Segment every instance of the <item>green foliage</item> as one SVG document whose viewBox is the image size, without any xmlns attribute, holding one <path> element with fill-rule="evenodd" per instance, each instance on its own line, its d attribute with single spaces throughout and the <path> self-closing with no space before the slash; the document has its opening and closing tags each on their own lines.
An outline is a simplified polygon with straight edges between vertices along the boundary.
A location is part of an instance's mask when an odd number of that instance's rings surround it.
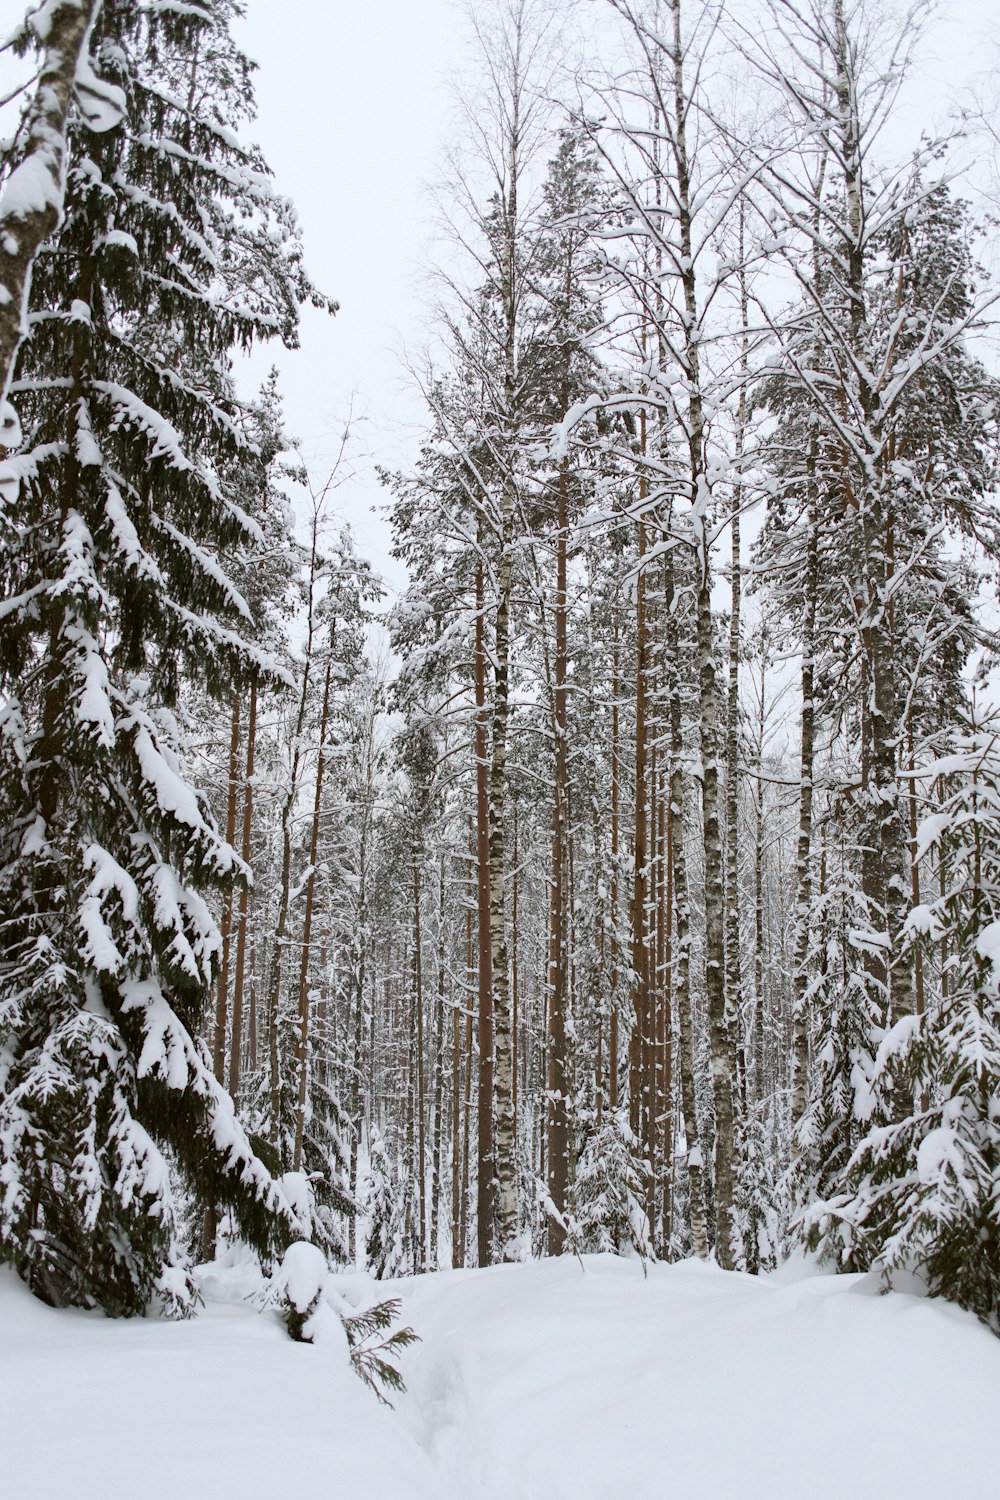
<svg viewBox="0 0 1000 1500">
<path fill-rule="evenodd" d="M 352 1365 L 359 1376 L 374 1392 L 383 1404 L 392 1405 L 384 1391 L 401 1393 L 406 1390 L 402 1377 L 392 1358 L 397 1352 L 420 1340 L 419 1336 L 409 1327 L 397 1329 L 383 1338 L 398 1316 L 401 1305 L 399 1299 L 388 1299 L 373 1306 L 362 1313 L 344 1318 L 343 1322 L 351 1352 Z"/>
</svg>

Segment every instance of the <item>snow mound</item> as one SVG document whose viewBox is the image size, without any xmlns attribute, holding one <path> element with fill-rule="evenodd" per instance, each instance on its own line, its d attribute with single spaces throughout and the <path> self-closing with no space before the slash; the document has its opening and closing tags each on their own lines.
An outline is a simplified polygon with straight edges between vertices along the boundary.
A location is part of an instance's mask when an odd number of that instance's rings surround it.
<svg viewBox="0 0 1000 1500">
<path fill-rule="evenodd" d="M 289 1303 L 299 1313 L 306 1313 L 322 1292 L 328 1278 L 328 1269 L 325 1257 L 318 1247 L 306 1241 L 297 1241 L 290 1245 L 284 1255 L 281 1268 L 281 1277 Z"/>
</svg>

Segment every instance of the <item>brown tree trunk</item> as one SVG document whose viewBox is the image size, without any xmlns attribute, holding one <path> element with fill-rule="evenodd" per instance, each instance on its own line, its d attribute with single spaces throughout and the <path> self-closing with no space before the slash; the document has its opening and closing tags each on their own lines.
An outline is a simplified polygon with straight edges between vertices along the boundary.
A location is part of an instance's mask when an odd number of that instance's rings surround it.
<svg viewBox="0 0 1000 1500">
<path fill-rule="evenodd" d="M 569 484 L 568 463 L 562 460 L 557 493 L 556 583 L 554 677 L 554 725 L 555 737 L 550 928 L 547 1109 L 547 1187 L 552 1209 L 547 1221 L 547 1246 L 549 1255 L 560 1254 L 564 1246 L 570 1150 L 569 1098 L 571 1089 L 567 1051 L 568 965 L 566 921 L 567 895 L 567 825 L 568 774 L 567 757 L 567 615 L 568 492 Z"/>
<path fill-rule="evenodd" d="M 619 768 L 620 762 L 619 651 L 617 617 L 614 626 L 612 681 L 611 809 L 611 877 L 610 896 L 611 918 L 610 951 L 610 998 L 608 1064 L 608 1097 L 610 1109 L 614 1112 L 618 1109 L 619 1029 L 618 998 L 620 953 L 618 919 L 619 886 L 618 877 L 619 842 Z"/>
<path fill-rule="evenodd" d="M 474 956 L 472 918 L 472 907 L 468 905 L 466 911 L 466 975 L 465 1000 L 461 1007 L 457 1001 L 452 1006 L 452 1113 L 451 1124 L 452 1146 L 452 1188 L 451 1222 L 452 1267 L 456 1269 L 465 1265 L 465 1186 L 462 1144 L 463 1106 L 462 1029 L 462 1011 L 470 1007 L 473 988 Z"/>
<path fill-rule="evenodd" d="M 794 1154 L 799 1155 L 800 1145 L 797 1128 L 806 1108 L 808 1080 L 809 1017 L 806 1006 L 812 889 L 812 867 L 811 854 L 814 794 L 815 674 L 815 631 L 818 582 L 818 520 L 814 511 L 810 516 L 804 599 L 802 646 L 799 821 L 796 855 L 795 930 L 793 988 L 793 1028 L 791 1114 Z M 815 467 L 815 444 L 810 448 L 810 469 Z M 758 796 L 764 796 L 762 782 Z M 758 1068 L 758 1088 L 762 1082 Z"/>
<path fill-rule="evenodd" d="M 443 853 L 439 861 L 437 976 L 433 1047 L 431 1146 L 431 1162 L 432 1168 L 430 1210 L 430 1269 L 437 1270 L 440 1263 L 440 1206 L 443 1171 L 443 1111 L 446 991 L 445 902 L 445 861 Z"/>
<path fill-rule="evenodd" d="M 415 842 L 412 853 L 413 989 L 412 993 L 414 1053 L 414 1102 L 416 1129 L 413 1143 L 416 1154 L 414 1167 L 417 1187 L 419 1254 L 417 1269 L 427 1270 L 427 1196 L 426 1163 L 426 1106 L 423 995 L 423 969 L 421 915 L 421 885 L 418 847 Z"/>
<path fill-rule="evenodd" d="M 220 925 L 222 944 L 220 967 L 216 982 L 216 1000 L 213 1051 L 213 1071 L 220 1084 L 225 1082 L 226 1034 L 227 1030 L 230 957 L 233 907 L 233 889 L 230 883 L 226 888 Z M 232 847 L 235 839 L 240 731 L 240 705 L 238 697 L 234 697 L 232 706 L 230 746 L 229 750 L 226 825 L 226 843 Z"/>
<path fill-rule="evenodd" d="M 281 806 L 281 866 L 278 890 L 278 901 L 267 991 L 267 1016 L 269 1052 L 270 1142 L 274 1150 L 280 1152 L 281 1128 L 281 1050 L 280 1043 L 282 978 L 284 951 L 286 945 L 291 894 L 292 854 L 292 825 L 298 792 L 303 739 L 312 669 L 315 591 L 318 563 L 318 539 L 319 517 L 318 511 L 313 518 L 309 573 L 307 630 L 304 665 L 293 734 L 289 780 Z"/>
<path fill-rule="evenodd" d="M 0 322 L 0 445 L 16 446 L 20 440 L 16 418 L 7 400 L 19 346 L 27 331 L 27 311 L 33 264 L 40 248 L 59 226 L 64 202 L 67 128 L 77 71 L 93 23 L 100 10 L 100 0 L 64 0 L 49 7 L 41 67 L 27 119 L 24 156 L 8 178 L 0 203 Z M 30 179 L 32 191 L 17 190 Z"/>
<path fill-rule="evenodd" d="M 678 661 L 674 651 L 669 670 L 669 701 L 671 752 L 670 785 L 670 816 L 676 943 L 673 989 L 678 1018 L 682 1115 L 685 1137 L 686 1163 L 689 1191 L 689 1216 L 693 1254 L 704 1261 L 708 1255 L 708 1232 L 702 1147 L 698 1123 L 693 1012 L 690 985 L 690 910 L 684 840 L 684 794 L 682 720 Z M 667 599 L 673 600 L 673 563 L 668 561 Z"/>
<path fill-rule="evenodd" d="M 672 1124 L 673 1117 L 672 1094 L 673 1090 L 672 1041 L 673 1018 L 672 1009 L 672 922 L 674 891 L 673 821 L 669 815 L 670 786 L 668 769 L 663 776 L 663 785 L 659 800 L 659 829 L 658 840 L 663 862 L 658 927 L 659 937 L 658 960 L 661 1000 L 659 1011 L 658 1049 L 661 1058 L 658 1109 L 662 1123 L 662 1147 L 663 1159 L 661 1217 L 661 1242 L 664 1254 L 668 1252 L 672 1235 L 673 1145 Z"/>
<path fill-rule="evenodd" d="M 863 566 L 866 685 L 863 724 L 865 774 L 862 887 L 880 943 L 871 945 L 866 964 L 875 989 L 884 996 L 884 1021 L 887 1026 L 912 1013 L 914 1001 L 910 958 L 902 938 L 909 878 L 904 812 L 901 807 L 896 762 L 899 713 L 891 622 L 887 604 L 892 573 L 891 477 L 887 482 L 880 471 L 884 458 L 878 451 L 866 462 L 857 500 L 860 511 L 864 544 Z M 844 0 L 834 0 L 833 13 L 836 55 L 836 94 L 841 125 L 839 142 L 847 216 L 847 240 L 842 252 L 857 400 L 864 422 L 864 438 L 880 446 L 876 400 L 868 377 L 865 192 L 858 106 L 856 50 L 848 33 Z M 912 1102 L 904 1082 L 892 1107 L 900 1117 L 908 1113 Z"/>
<path fill-rule="evenodd" d="M 308 873 L 306 879 L 305 899 L 298 993 L 298 1030 L 295 1059 L 297 1083 L 297 1100 L 292 1170 L 299 1171 L 301 1167 L 308 1087 L 310 1004 L 309 975 L 313 912 L 314 908 L 326 741 L 329 725 L 335 628 L 335 622 L 331 629 L 324 683 L 310 837 Z"/>
<path fill-rule="evenodd" d="M 489 765 L 486 695 L 485 596 L 483 560 L 480 552 L 476 569 L 475 673 L 476 836 L 478 935 L 478 1046 L 477 1233 L 478 1265 L 492 1264 L 494 1235 L 494 1140 L 493 1133 L 494 1035 L 491 927 L 491 891 Z"/>
<path fill-rule="evenodd" d="M 630 1127 L 644 1155 L 648 1140 L 644 1107 L 645 1061 L 650 1010 L 649 958 L 647 940 L 648 826 L 647 817 L 648 779 L 647 775 L 648 651 L 645 566 L 646 532 L 643 510 L 647 492 L 646 477 L 642 472 L 639 484 L 638 550 L 636 568 L 636 620 L 634 809 L 633 884 L 631 908 L 631 946 L 633 985 L 633 1024 L 629 1049 Z M 644 410 L 640 415 L 640 448 L 644 455 L 646 447 L 646 422 Z"/>
<path fill-rule="evenodd" d="M 364 1123 L 363 1112 L 362 1062 L 364 1038 L 364 1011 L 368 953 L 368 864 L 369 832 L 374 794 L 372 765 L 371 724 L 367 728 L 365 796 L 358 847 L 358 888 L 356 929 L 352 937 L 350 996 L 350 1022 L 352 1029 L 349 1112 L 352 1126 L 349 1171 L 349 1178 L 354 1194 L 358 1196 L 360 1163 L 360 1145 Z M 356 1248 L 356 1217 L 352 1215 L 348 1226 L 349 1256 L 353 1261 Z M 371 1067 L 374 1073 L 375 1059 L 374 1039 L 369 1048 Z M 374 1029 L 377 994 L 372 997 L 371 1020 Z"/>
<path fill-rule="evenodd" d="M 719 690 L 711 603 L 712 575 L 710 550 L 711 526 L 709 486 L 705 466 L 705 418 L 701 381 L 696 268 L 693 253 L 693 215 L 687 139 L 688 103 L 685 87 L 680 0 L 669 0 L 673 23 L 672 33 L 674 116 L 673 141 L 676 173 L 677 211 L 687 338 L 683 356 L 688 394 L 687 435 L 696 574 L 696 601 L 705 881 L 705 966 L 715 1123 L 715 1158 L 716 1256 L 723 1269 L 734 1269 L 738 1255 L 738 1235 L 734 1217 L 736 1170 L 736 1046 L 727 1011 L 725 985 L 725 900 L 719 806 Z"/>
<path fill-rule="evenodd" d="M 238 1096 L 241 1079 L 241 1058 L 248 922 L 249 888 L 245 884 L 240 891 L 237 924 L 237 934 L 232 1013 L 232 1032 L 229 1071 L 229 1091 L 235 1102 Z M 247 732 L 247 744 L 241 846 L 241 855 L 245 865 L 251 865 L 253 804 L 258 686 L 256 677 L 251 685 Z M 251 1067 L 255 1066 L 256 1054 L 256 1008 L 254 1004 L 251 1008 Z"/>
</svg>

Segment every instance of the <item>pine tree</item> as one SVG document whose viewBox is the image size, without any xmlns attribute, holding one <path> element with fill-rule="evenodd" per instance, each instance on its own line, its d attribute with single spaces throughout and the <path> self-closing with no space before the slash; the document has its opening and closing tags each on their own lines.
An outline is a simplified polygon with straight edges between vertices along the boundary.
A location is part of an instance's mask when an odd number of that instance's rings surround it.
<svg viewBox="0 0 1000 1500">
<path fill-rule="evenodd" d="M 247 874 L 185 775 L 177 706 L 192 685 L 224 702 L 254 679 L 281 674 L 246 638 L 252 611 L 225 571 L 225 557 L 246 541 L 254 526 L 227 493 L 226 466 L 252 459 L 224 385 L 228 351 L 274 333 L 293 342 L 297 304 L 308 293 L 289 205 L 275 196 L 258 153 L 241 149 L 230 131 L 252 113 L 250 70 L 227 31 L 237 7 L 224 1 L 141 9 L 127 0 L 106 0 L 91 40 L 96 64 L 127 101 L 123 124 L 97 135 L 79 112 L 71 118 L 65 220 L 36 262 L 29 325 L 16 372 L 25 445 L 13 461 L 22 486 L 20 510 L 2 516 L 4 605 L 0 876 L 4 958 L 0 972 L 0 1252 L 46 1301 L 139 1313 L 155 1298 L 183 1310 L 194 1298 L 182 1225 L 180 1181 L 196 1203 L 231 1208 L 242 1235 L 265 1255 L 295 1234 L 295 1216 L 248 1141 L 197 1042 L 220 944 L 210 907 L 213 893 Z"/>
</svg>

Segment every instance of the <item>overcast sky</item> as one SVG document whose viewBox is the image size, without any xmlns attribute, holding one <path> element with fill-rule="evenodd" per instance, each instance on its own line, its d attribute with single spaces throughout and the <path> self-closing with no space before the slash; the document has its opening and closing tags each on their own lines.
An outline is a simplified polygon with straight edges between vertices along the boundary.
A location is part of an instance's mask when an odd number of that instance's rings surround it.
<svg viewBox="0 0 1000 1500">
<path fill-rule="evenodd" d="M 413 454 L 422 410 L 403 373 L 399 352 L 423 339 L 424 274 L 431 216 L 426 186 L 439 172 L 451 108 L 450 85 L 463 50 L 461 11 L 445 0 L 251 0 L 242 35 L 247 52 L 259 63 L 257 136 L 275 173 L 277 187 L 295 201 L 304 233 L 307 262 L 314 281 L 342 304 L 334 319 L 306 309 L 300 351 L 263 351 L 264 366 L 277 355 L 289 424 L 319 477 L 330 466 L 353 395 L 357 449 L 390 466 Z M 353 524 L 362 550 L 371 551 L 382 571 L 389 570 L 386 527 L 369 512 L 386 501 L 369 463 L 362 463 L 359 480 L 340 493 L 339 506 Z"/>
<path fill-rule="evenodd" d="M 358 478 L 338 496 L 339 509 L 353 524 L 361 546 L 393 582 L 400 578 L 388 557 L 388 531 L 372 510 L 385 504 L 371 464 L 403 465 L 414 453 L 424 412 L 403 371 L 399 351 L 424 343 L 433 216 L 427 185 L 440 181 L 454 116 L 452 85 L 466 65 L 466 22 L 462 0 L 246 0 L 247 15 L 237 35 L 257 64 L 258 119 L 254 133 L 271 164 L 279 191 L 294 199 L 303 228 L 307 262 L 315 282 L 342 305 L 335 319 L 306 309 L 300 350 L 263 349 L 242 380 L 249 390 L 273 361 L 279 365 L 289 424 L 318 478 L 329 468 L 353 396 L 356 421 L 355 449 L 371 456 L 360 462 Z M 940 0 L 936 18 L 921 45 L 918 70 L 907 92 L 898 126 L 901 147 L 943 118 L 947 105 L 999 63 L 1000 0 Z M 592 25 L 603 9 L 599 0 L 579 5 L 584 22 Z M 0 57 L 0 84 L 11 75 L 12 61 L 8 53 Z M 9 0 L 0 0 L 0 13 L 17 12 Z"/>
<path fill-rule="evenodd" d="M 450 85 L 463 65 L 465 19 L 461 5 L 446 0 L 250 0 L 241 39 L 259 65 L 257 137 L 274 171 L 279 189 L 293 198 L 302 222 L 308 264 L 315 281 L 342 304 L 335 319 L 306 311 L 300 351 L 269 351 L 281 368 L 288 420 L 319 476 L 329 466 L 352 396 L 358 418 L 356 446 L 391 466 L 413 455 L 422 409 L 401 368 L 399 350 L 423 342 L 427 288 L 424 276 L 433 220 L 427 185 L 439 179 L 453 113 Z M 944 0 L 921 48 L 920 72 L 908 93 L 901 128 L 909 138 L 942 116 L 950 100 L 995 61 L 1000 29 L 1000 0 Z M 395 582 L 398 576 L 387 558 L 387 530 L 371 511 L 385 501 L 369 462 L 361 462 L 359 477 L 339 494 L 339 509 L 354 525 L 360 544 Z"/>
</svg>

